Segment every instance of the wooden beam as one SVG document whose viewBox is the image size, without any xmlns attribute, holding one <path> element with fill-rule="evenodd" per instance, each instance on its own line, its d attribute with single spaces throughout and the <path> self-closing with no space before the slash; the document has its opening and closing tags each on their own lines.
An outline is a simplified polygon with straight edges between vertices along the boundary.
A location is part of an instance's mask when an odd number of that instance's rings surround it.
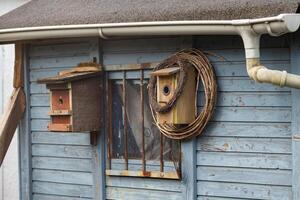
<svg viewBox="0 0 300 200">
<path fill-rule="evenodd" d="M 26 107 L 25 103 L 26 103 L 25 95 L 23 90 L 22 88 L 18 88 L 13 91 L 13 94 L 11 98 L 11 99 L 2 119 L 0 121 L 0 166 L 1 166 L 6 154 L 17 127 L 24 113 Z"/>
<path fill-rule="evenodd" d="M 292 89 L 292 137 L 293 135 L 292 144 L 292 154 L 293 162 L 292 160 L 293 165 L 292 170 L 293 174 L 292 175 L 292 184 L 293 200 L 299 200 L 300 198 L 300 180 L 299 182 L 300 176 L 300 131 L 300 106 L 299 102 L 300 96 L 300 90 L 296 89 Z M 300 69 L 299 67 L 300 63 L 300 59 L 299 55 L 300 51 L 300 40 L 299 38 L 300 34 L 298 33 L 294 33 L 291 37 L 291 43 L 290 41 L 291 47 L 291 69 L 292 73 L 298 74 L 300 73 Z"/>
<path fill-rule="evenodd" d="M 14 88 L 24 87 L 24 78 L 23 73 L 24 75 L 23 58 L 23 53 L 24 45 L 21 43 L 16 43 L 15 46 L 15 58 L 14 73 L 14 77 L 13 84 Z"/>
</svg>

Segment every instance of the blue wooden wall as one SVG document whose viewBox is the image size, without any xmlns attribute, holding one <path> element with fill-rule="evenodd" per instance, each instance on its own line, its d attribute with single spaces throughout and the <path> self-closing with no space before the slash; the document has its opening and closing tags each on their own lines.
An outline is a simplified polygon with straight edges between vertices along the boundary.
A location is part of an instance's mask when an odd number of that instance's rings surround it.
<svg viewBox="0 0 300 200">
<path fill-rule="evenodd" d="M 33 43 L 28 45 L 27 58 L 27 82 L 28 111 L 25 119 L 30 123 L 23 122 L 21 129 L 25 133 L 21 138 L 21 147 L 26 150 L 28 156 L 24 155 L 21 162 L 22 169 L 22 187 L 29 200 L 31 195 L 34 200 L 42 200 L 101 199 L 101 195 L 97 195 L 102 188 L 100 179 L 104 178 L 99 174 L 98 149 L 89 146 L 89 135 L 84 133 L 51 133 L 47 131 L 49 104 L 48 92 L 44 86 L 36 83 L 37 78 L 55 75 L 58 71 L 72 67 L 80 62 L 89 61 L 95 56 L 105 65 L 160 61 L 175 52 L 184 48 L 195 46 L 212 54 L 209 58 L 213 63 L 217 74 L 219 95 L 214 117 L 204 135 L 194 140 L 194 145 L 188 142 L 183 144 L 183 172 L 184 176 L 182 181 L 121 177 L 105 177 L 104 193 L 108 199 L 192 199 L 194 191 L 198 200 L 257 199 L 292 199 L 292 142 L 291 138 L 292 104 L 291 90 L 270 85 L 255 83 L 248 78 L 245 67 L 244 53 L 241 40 L 237 37 L 186 37 L 150 39 L 118 40 L 110 40 L 98 43 L 98 39 L 88 39 Z M 290 71 L 290 46 L 288 37 L 273 38 L 265 37 L 262 41 L 262 57 L 263 63 L 274 68 Z M 203 103 L 203 91 L 199 88 L 199 109 Z"/>
<path fill-rule="evenodd" d="M 31 137 L 31 157 L 29 162 L 31 162 L 31 170 L 32 186 L 32 199 L 37 200 L 56 200 L 91 199 L 94 197 L 93 162 L 94 156 L 93 149 L 90 145 L 89 134 L 83 133 L 53 133 L 47 132 L 47 126 L 49 119 L 48 113 L 49 111 L 49 98 L 48 91 L 45 86 L 35 83 L 38 78 L 55 75 L 61 70 L 73 67 L 80 62 L 89 61 L 94 57 L 93 52 L 97 51 L 97 40 L 70 41 L 70 42 L 59 41 L 52 44 L 43 43 L 33 44 L 29 45 L 27 54 L 29 71 L 28 76 L 28 81 L 30 85 L 27 96 L 30 95 L 30 118 L 29 133 Z"/>
<path fill-rule="evenodd" d="M 292 199 L 292 161 L 291 128 L 292 113 L 291 108 L 291 90 L 266 84 L 260 84 L 250 80 L 247 75 L 244 60 L 244 53 L 241 40 L 235 37 L 221 37 L 205 40 L 199 37 L 196 42 L 196 46 L 222 57 L 224 60 L 217 57 L 210 57 L 216 70 L 218 81 L 219 98 L 213 119 L 203 136 L 197 139 L 197 194 L 199 200 L 242 199 L 270 199 L 275 200 Z M 275 69 L 283 69 L 290 72 L 290 60 L 289 37 L 276 38 L 264 37 L 261 42 L 262 63 Z"/>
</svg>

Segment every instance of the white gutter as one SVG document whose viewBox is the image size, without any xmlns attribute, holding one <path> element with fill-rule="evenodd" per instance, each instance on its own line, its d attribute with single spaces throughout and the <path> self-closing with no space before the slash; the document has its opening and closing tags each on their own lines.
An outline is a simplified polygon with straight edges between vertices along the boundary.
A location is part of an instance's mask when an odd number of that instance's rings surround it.
<svg viewBox="0 0 300 200">
<path fill-rule="evenodd" d="M 287 33 L 296 31 L 300 25 L 300 14 L 283 14 L 273 17 L 254 19 L 228 20 L 189 21 L 146 22 L 121 23 L 103 24 L 75 25 L 48 26 L 24 28 L 6 29 L 0 30 L 0 42 L 8 42 L 24 40 L 77 37 L 91 37 L 98 36 L 104 39 L 116 37 L 145 36 L 180 35 L 240 35 L 243 39 L 246 56 L 247 68 L 248 73 L 251 78 L 259 82 L 264 82 L 271 83 L 276 85 L 300 88 L 300 76 L 274 70 L 270 70 L 260 65 L 260 35 L 267 34 L 274 36 L 278 36 Z"/>
</svg>

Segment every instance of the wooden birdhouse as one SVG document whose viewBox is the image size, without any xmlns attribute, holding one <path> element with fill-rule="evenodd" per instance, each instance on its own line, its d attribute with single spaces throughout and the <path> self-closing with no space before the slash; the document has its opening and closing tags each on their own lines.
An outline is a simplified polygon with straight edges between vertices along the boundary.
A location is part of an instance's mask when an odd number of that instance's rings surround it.
<svg viewBox="0 0 300 200">
<path fill-rule="evenodd" d="M 188 124 L 194 121 L 196 116 L 196 107 L 195 103 L 196 93 L 195 91 L 196 87 L 196 76 L 194 67 L 188 67 L 187 72 L 186 81 L 183 88 L 183 91 L 177 100 L 175 105 L 169 112 L 165 113 L 157 113 L 157 119 L 158 123 L 163 124 L 165 123 L 170 124 L 179 125 L 184 124 Z M 180 68 L 178 67 L 174 67 L 170 68 L 167 68 L 155 71 L 151 75 L 157 76 L 157 102 L 161 105 L 165 105 L 174 96 L 174 92 L 178 85 L 179 74 Z"/>
<path fill-rule="evenodd" d="M 38 83 L 46 84 L 46 86 L 50 91 L 50 111 L 49 113 L 51 120 L 48 126 L 48 131 L 69 132 L 96 132 L 100 130 L 101 100 L 101 90 L 102 86 L 101 75 L 102 74 L 99 68 L 94 66 L 85 68 L 80 66 L 70 70 L 60 72 L 58 76 L 46 78 L 38 80 Z"/>
</svg>

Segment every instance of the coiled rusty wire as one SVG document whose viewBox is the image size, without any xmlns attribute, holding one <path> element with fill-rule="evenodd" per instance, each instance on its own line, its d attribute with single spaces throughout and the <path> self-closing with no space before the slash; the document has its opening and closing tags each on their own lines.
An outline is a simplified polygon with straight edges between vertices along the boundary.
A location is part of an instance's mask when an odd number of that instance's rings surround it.
<svg viewBox="0 0 300 200">
<path fill-rule="evenodd" d="M 187 49 L 179 52 L 173 55 L 164 61 L 154 68 L 154 71 L 161 69 L 166 68 L 177 66 L 181 68 L 178 87 L 177 87 L 173 98 L 164 106 L 158 106 L 156 99 L 156 77 L 151 75 L 148 87 L 150 106 L 153 118 L 158 128 L 162 134 L 171 139 L 180 140 L 189 139 L 196 136 L 201 135 L 204 129 L 211 118 L 213 114 L 214 109 L 217 99 L 217 84 L 215 75 L 213 67 L 204 53 L 197 49 Z M 197 77 L 196 96 L 199 84 L 200 79 L 201 79 L 205 94 L 205 103 L 202 110 L 193 122 L 187 125 L 183 126 L 177 126 L 170 124 L 165 123 L 160 125 L 157 121 L 156 114 L 157 112 L 162 113 L 168 112 L 176 103 L 176 101 L 180 96 L 185 83 L 185 72 L 184 68 L 194 66 L 198 73 Z M 197 104 L 197 97 L 195 100 L 195 107 Z"/>
</svg>

